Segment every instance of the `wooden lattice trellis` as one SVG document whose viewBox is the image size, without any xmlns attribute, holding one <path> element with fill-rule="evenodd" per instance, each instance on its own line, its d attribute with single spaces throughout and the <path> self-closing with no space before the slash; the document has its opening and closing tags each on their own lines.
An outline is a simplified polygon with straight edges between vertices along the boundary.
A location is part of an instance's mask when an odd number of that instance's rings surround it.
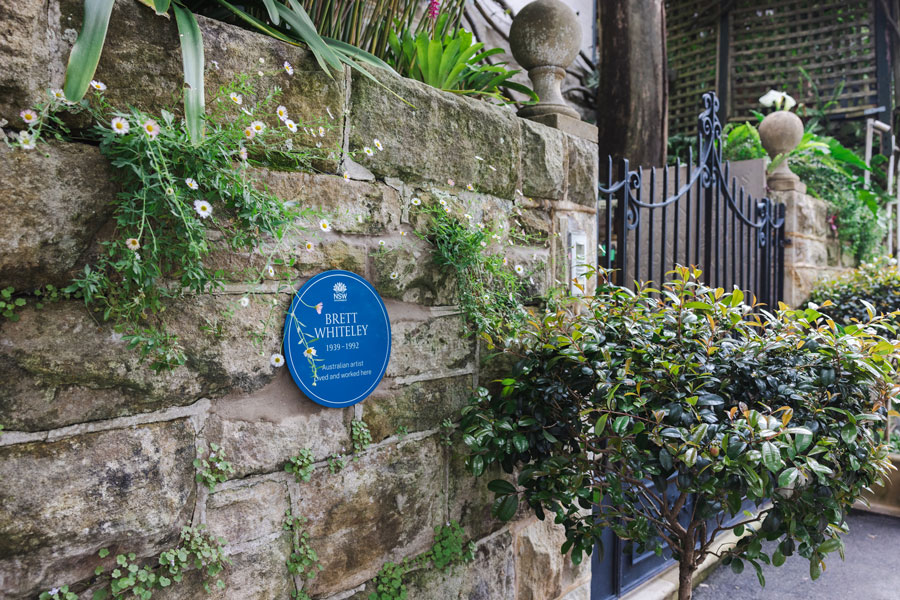
<svg viewBox="0 0 900 600">
<path fill-rule="evenodd" d="M 800 74 L 803 68 L 817 87 L 821 103 L 830 100 L 843 81 L 843 88 L 829 112 L 836 115 L 861 116 L 865 110 L 878 106 L 878 85 L 873 0 L 818 1 L 814 0 L 739 0 L 723 3 L 718 0 L 670 0 L 666 3 L 669 65 L 672 70 L 670 88 L 669 133 L 692 133 L 695 127 L 697 98 L 705 91 L 715 88 L 723 99 L 724 118 L 734 121 L 752 119 L 751 110 L 759 110 L 758 98 L 771 88 L 786 91 L 802 103 L 815 104 L 817 99 L 813 86 Z"/>
</svg>

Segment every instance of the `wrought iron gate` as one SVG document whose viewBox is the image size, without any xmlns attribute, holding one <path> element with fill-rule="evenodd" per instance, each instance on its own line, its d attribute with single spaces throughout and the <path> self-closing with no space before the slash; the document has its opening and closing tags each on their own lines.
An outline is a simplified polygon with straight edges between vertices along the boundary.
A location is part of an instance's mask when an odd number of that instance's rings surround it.
<svg viewBox="0 0 900 600">
<path fill-rule="evenodd" d="M 614 270 L 612 276 L 619 285 L 633 286 L 635 281 L 665 282 L 667 274 L 676 264 L 695 265 L 703 270 L 702 278 L 707 284 L 728 289 L 736 286 L 758 301 L 774 307 L 783 296 L 785 204 L 750 197 L 730 176 L 730 165 L 722 160 L 722 128 L 717 115 L 719 106 L 715 92 L 703 94 L 704 111 L 699 116 L 697 164 L 691 151 L 687 163 L 646 171 L 641 168 L 632 171 L 627 160 L 620 162 L 615 181 L 613 160 L 609 158 L 606 186 L 600 186 L 598 210 L 598 266 Z M 608 600 L 617 598 L 673 564 L 668 551 L 659 556 L 652 552 L 637 553 L 606 529 L 601 542 L 607 553 L 593 552 L 591 600 Z"/>
<path fill-rule="evenodd" d="M 710 285 L 731 290 L 735 285 L 768 306 L 776 306 L 783 296 L 784 256 L 784 205 L 765 198 L 755 200 L 731 179 L 729 163 L 722 161 L 722 127 L 718 118 L 719 100 L 713 91 L 702 96 L 704 109 L 698 120 L 697 164 L 691 149 L 687 163 L 659 168 L 631 170 L 628 159 L 621 161 L 616 171 L 612 158 L 608 159 L 606 185 L 599 186 L 598 215 L 598 266 L 614 270 L 613 278 L 621 285 L 632 287 L 635 281 L 666 282 L 666 273 L 677 264 L 698 266 L 703 272 L 703 280 Z"/>
</svg>

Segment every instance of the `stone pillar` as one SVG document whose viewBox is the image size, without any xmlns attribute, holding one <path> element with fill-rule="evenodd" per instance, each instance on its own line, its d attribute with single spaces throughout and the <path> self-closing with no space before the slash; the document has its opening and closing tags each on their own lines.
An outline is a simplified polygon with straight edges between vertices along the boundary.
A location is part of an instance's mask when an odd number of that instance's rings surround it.
<svg viewBox="0 0 900 600">
<path fill-rule="evenodd" d="M 579 113 L 567 104 L 561 93 L 560 85 L 565 76 L 565 70 L 574 60 L 581 46 L 582 31 L 574 11 L 560 0 L 537 0 L 525 6 L 514 18 L 510 28 L 509 39 L 512 54 L 518 63 L 527 71 L 539 100 L 538 104 L 525 106 L 518 112 L 519 116 L 562 130 L 570 134 L 597 142 L 597 130 L 595 126 L 580 120 Z"/>
</svg>

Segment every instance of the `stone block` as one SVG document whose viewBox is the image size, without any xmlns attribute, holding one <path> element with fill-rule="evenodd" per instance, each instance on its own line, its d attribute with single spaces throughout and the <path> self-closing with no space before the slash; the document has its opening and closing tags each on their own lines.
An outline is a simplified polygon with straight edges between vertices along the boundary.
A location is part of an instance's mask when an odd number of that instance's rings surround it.
<svg viewBox="0 0 900 600">
<path fill-rule="evenodd" d="M 397 177 L 408 183 L 425 182 L 451 189 L 473 184 L 480 191 L 512 199 L 518 177 L 521 120 L 508 111 L 484 102 L 441 91 L 427 85 L 384 72 L 372 72 L 388 89 L 361 77 L 353 76 L 350 104 L 350 150 L 356 152 L 355 159 L 378 177 Z M 364 147 L 374 147 L 375 138 L 383 144 L 384 150 L 367 157 L 361 152 Z"/>
<path fill-rule="evenodd" d="M 426 600 L 498 600 L 514 598 L 516 574 L 510 534 L 505 533 L 480 543 L 477 547 L 474 560 L 470 563 L 452 567 L 443 572 L 432 567 L 413 572 L 409 575 L 407 586 L 410 598 Z"/>
<path fill-rule="evenodd" d="M 803 238 L 794 236 L 791 245 L 785 249 L 785 264 L 795 266 L 818 267 L 826 267 L 829 263 L 827 250 L 825 240 L 814 238 Z"/>
<path fill-rule="evenodd" d="M 328 220 L 333 231 L 339 233 L 378 235 L 397 233 L 400 223 L 400 199 L 397 191 L 386 185 L 361 181 L 345 180 L 341 177 L 321 174 L 268 171 L 262 177 L 270 192 L 285 200 L 306 208 L 314 208 Z M 312 218 L 310 222 L 312 233 L 318 233 L 318 219 Z"/>
<path fill-rule="evenodd" d="M 0 398 L 0 407 L 7 429 L 27 431 L 45 430 L 81 422 L 145 413 L 163 408 L 190 404 L 203 397 L 219 397 L 233 390 L 250 392 L 268 383 L 274 377 L 268 356 L 280 348 L 281 324 L 276 322 L 264 333 L 257 330 L 268 317 L 270 310 L 285 311 L 289 301 L 288 293 L 277 297 L 278 307 L 268 302 L 252 302 L 248 308 L 239 308 L 235 297 L 208 295 L 185 298 L 174 303 L 165 314 L 169 330 L 178 336 L 187 357 L 187 364 L 168 372 L 154 373 L 107 323 L 99 324 L 80 301 L 62 301 L 38 310 L 31 308 L 23 309 L 19 322 L 0 322 L 0 380 L 11 383 Z M 262 352 L 253 346 L 253 332 L 259 333 Z M 230 308 L 235 311 L 231 318 L 222 315 Z M 212 328 L 213 333 L 203 332 L 203 327 Z"/>
<path fill-rule="evenodd" d="M 520 121 L 522 133 L 522 172 L 521 190 L 525 196 L 550 199 L 562 199 L 564 191 L 564 177 L 566 169 L 567 140 L 565 135 L 560 131 L 529 120 Z"/>
<path fill-rule="evenodd" d="M 590 579 L 590 560 L 584 560 L 581 565 L 573 565 L 569 554 L 564 555 L 560 553 L 561 546 L 566 541 L 564 528 L 549 520 L 537 521 L 516 533 L 516 564 L 518 600 L 544 600 L 557 598 L 576 583 L 588 583 Z"/>
<path fill-rule="evenodd" d="M 347 424 L 352 417 L 352 411 L 322 407 L 306 398 L 294 383 L 286 368 L 281 368 L 273 383 L 248 396 L 235 396 L 217 401 L 213 405 L 202 434 L 207 440 L 223 447 L 235 470 L 235 477 L 240 478 L 249 474 L 281 471 L 285 462 L 305 448 L 310 448 L 317 461 L 350 446 Z"/>
<path fill-rule="evenodd" d="M 197 15 L 204 43 L 206 100 L 210 101 L 219 87 L 231 82 L 240 74 L 252 75 L 262 96 L 276 85 L 284 91 L 278 100 L 297 123 L 321 123 L 327 130 L 325 137 L 314 137 L 300 133 L 295 136 L 295 147 L 313 147 L 319 142 L 326 149 L 340 150 L 343 137 L 342 116 L 345 96 L 344 77 L 340 74 L 330 77 L 322 71 L 308 50 L 279 42 L 269 37 Z M 153 10 L 136 2 L 118 2 L 114 7 L 104 47 L 95 77 L 109 86 L 104 96 L 116 107 L 130 105 L 154 113 L 172 107 L 183 86 L 183 74 L 177 29 L 174 19 L 155 16 Z M 68 56 L 83 19 L 83 3 L 79 0 L 52 0 L 37 7 L 25 8 L 3 8 L 3 21 L 13 24 L 4 37 L 8 42 L 0 47 L 0 62 L 15 65 L 0 78 L 0 118 L 6 118 L 15 126 L 20 126 L 19 111 L 36 101 L 44 99 L 49 88 L 62 88 Z M 287 60 L 294 68 L 294 76 L 289 76 L 281 66 Z M 336 169 L 338 159 L 337 155 L 324 165 L 330 170 Z M 256 100 L 244 95 L 244 107 Z"/>
<path fill-rule="evenodd" d="M 309 518 L 310 543 L 316 550 L 325 569 L 308 585 L 312 597 L 323 597 L 358 586 L 373 578 L 384 562 L 422 553 L 432 546 L 434 526 L 443 521 L 442 483 L 444 470 L 436 440 L 432 437 L 384 447 L 369 451 L 338 474 L 331 474 L 325 469 L 318 470 L 310 482 L 300 485 L 300 499 L 293 513 Z"/>
<path fill-rule="evenodd" d="M 49 284 L 61 287 L 68 284 L 74 271 L 82 267 L 83 257 L 94 236 L 112 214 L 111 203 L 118 188 L 111 182 L 112 168 L 96 147 L 73 144 L 43 144 L 36 150 L 13 150 L 0 143 L 0 289 L 11 285 L 18 290 L 27 290 Z"/>
<path fill-rule="evenodd" d="M 567 166 L 567 183 L 566 200 L 592 208 L 596 207 L 598 194 L 597 185 L 599 178 L 598 145 L 593 142 L 570 135 L 566 136 L 568 157 Z"/>
<path fill-rule="evenodd" d="M 193 429 L 185 419 L 163 423 L 81 435 L 50 443 L 25 443 L 0 448 L 0 480 L 7 482 L 0 490 L 0 588 L 11 598 L 34 597 L 40 592 L 65 582 L 74 583 L 89 577 L 100 560 L 96 553 L 105 546 L 112 552 L 134 552 L 139 556 L 151 556 L 175 543 L 181 528 L 190 522 L 195 496 L 193 461 L 195 453 Z"/>
<path fill-rule="evenodd" d="M 462 314 L 436 309 L 430 309 L 410 304 L 389 301 L 386 305 L 390 316 L 392 340 L 391 359 L 386 372 L 387 377 L 398 378 L 423 377 L 438 379 L 462 371 L 474 371 L 475 341 L 471 334 L 471 329 Z"/>
<path fill-rule="evenodd" d="M 407 303 L 429 306 L 450 305 L 456 302 L 456 277 L 449 270 L 438 267 L 433 261 L 432 246 L 426 242 L 408 235 L 399 240 L 393 240 L 383 248 L 373 249 L 373 270 L 371 282 L 380 295 Z"/>
<path fill-rule="evenodd" d="M 376 442 L 396 434 L 399 427 L 406 427 L 408 432 L 437 429 L 445 418 L 455 420 L 471 395 L 473 386 L 474 375 L 462 375 L 438 379 L 419 381 L 400 386 L 393 380 L 384 380 L 363 405 L 363 418 L 369 426 L 373 437 Z"/>
<path fill-rule="evenodd" d="M 471 539 L 480 539 L 504 527 L 506 524 L 490 515 L 495 496 L 487 487 L 488 483 L 495 479 L 504 479 L 514 483 L 514 476 L 503 472 L 498 464 L 490 467 L 477 479 L 466 469 L 465 460 L 468 452 L 459 435 L 455 435 L 450 457 L 448 477 L 448 498 L 450 510 L 450 518 L 459 522 Z M 527 516 L 529 509 L 525 504 L 520 502 L 519 516 Z"/>
<path fill-rule="evenodd" d="M 290 503 L 285 483 L 276 481 L 257 481 L 244 486 L 218 490 L 208 497 L 206 523 L 211 534 L 226 539 L 229 546 L 242 545 L 256 540 L 269 538 L 284 531 L 282 525 Z"/>
<path fill-rule="evenodd" d="M 807 237 L 823 238 L 828 235 L 829 229 L 827 221 L 828 207 L 825 201 L 804 194 L 790 193 L 786 199 L 785 236 L 791 239 L 795 234 Z"/>
</svg>

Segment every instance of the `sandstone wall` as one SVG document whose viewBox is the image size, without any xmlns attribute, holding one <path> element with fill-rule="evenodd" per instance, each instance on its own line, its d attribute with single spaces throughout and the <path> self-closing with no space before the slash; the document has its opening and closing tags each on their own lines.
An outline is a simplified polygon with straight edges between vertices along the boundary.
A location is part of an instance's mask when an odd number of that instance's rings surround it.
<svg viewBox="0 0 900 600">
<path fill-rule="evenodd" d="M 562 531 L 525 514 L 509 526 L 491 519 L 487 477 L 476 481 L 464 471 L 461 443 L 441 445 L 440 421 L 455 418 L 472 388 L 484 380 L 481 350 L 455 305 L 452 282 L 432 265 L 428 245 L 414 237 L 408 202 L 441 188 L 473 203 L 477 218 L 487 215 L 530 229 L 539 245 L 513 250 L 515 261 L 544 266 L 535 277 L 535 290 L 567 277 L 564 239 L 573 227 L 593 238 L 597 149 L 594 144 L 515 117 L 512 112 L 384 74 L 378 77 L 412 107 L 356 73 L 327 78 L 305 51 L 201 17 L 207 63 L 207 95 L 237 73 L 293 63 L 295 76 L 270 78 L 285 89 L 284 103 L 292 114 L 313 118 L 332 112 L 335 126 L 325 140 L 342 148 L 317 174 L 274 171 L 260 174 L 279 195 L 334 214 L 333 231 L 319 237 L 314 253 L 297 250 L 297 265 L 278 274 L 298 286 L 315 273 L 332 268 L 350 269 L 371 281 L 385 299 L 391 319 L 394 351 L 385 379 L 371 398 L 349 410 L 324 409 L 302 397 L 286 370 L 271 368 L 267 357 L 280 347 L 280 326 L 271 329 L 260 353 L 247 334 L 275 306 L 286 309 L 291 298 L 273 283 L 211 336 L 199 330 L 206 318 L 217 318 L 226 302 L 248 291 L 236 281 L 218 294 L 183 299 L 169 310 L 169 323 L 187 350 L 187 364 L 167 374 L 153 374 L 118 336 L 78 301 L 61 301 L 36 310 L 31 302 L 17 322 L 0 320 L 0 550 L 0 599 L 35 598 L 42 590 L 89 580 L 100 548 L 150 557 L 173 545 L 183 525 L 202 523 L 226 538 L 233 563 L 216 598 L 286 599 L 302 583 L 288 574 L 289 535 L 281 528 L 285 509 L 304 516 L 325 570 L 304 590 L 317 599 L 368 598 L 372 579 L 383 563 L 417 555 L 431 547 L 434 526 L 456 518 L 477 546 L 476 561 L 446 573 L 423 568 L 409 577 L 411 599 L 588 599 L 589 566 L 575 567 L 559 553 Z M 110 217 L 110 167 L 94 146 L 57 142 L 27 153 L 0 146 L 0 288 L 30 289 L 47 283 L 64 284 L 89 258 Z M 18 112 L 61 83 L 69 50 L 81 21 L 81 0 L 0 4 L 0 118 L 20 127 Z M 176 26 L 137 4 L 119 1 L 96 78 L 107 83 L 110 101 L 153 110 L 169 105 L 182 83 Z M 212 493 L 194 482 L 193 458 L 209 442 L 223 446 L 237 472 Z M 340 474 L 330 474 L 325 458 L 350 446 L 349 425 L 354 417 L 370 424 L 375 443 Z M 317 467 L 310 482 L 300 484 L 282 470 L 286 460 L 307 446 L 313 449 Z M 380 138 L 386 149 L 358 167 L 343 161 L 347 152 L 369 144 Z M 237 272 L 253 263 L 254 256 L 217 253 L 217 266 Z M 153 597 L 205 597 L 195 578 Z M 336 173 L 345 167 L 354 177 L 348 183 Z M 396 252 L 375 253 L 381 241 Z M 477 194 L 462 190 L 469 181 L 477 185 Z"/>
</svg>

